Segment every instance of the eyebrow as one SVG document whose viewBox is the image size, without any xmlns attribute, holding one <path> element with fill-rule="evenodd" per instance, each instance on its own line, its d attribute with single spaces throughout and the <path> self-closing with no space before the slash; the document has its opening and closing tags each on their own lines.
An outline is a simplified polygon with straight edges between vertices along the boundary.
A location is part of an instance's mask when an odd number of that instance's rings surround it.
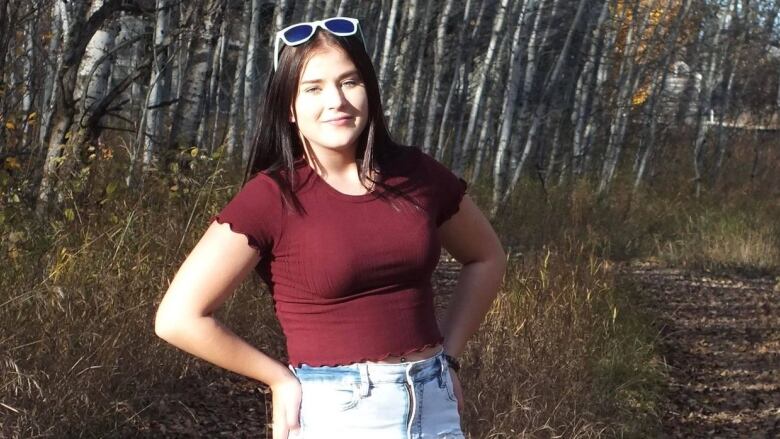
<svg viewBox="0 0 780 439">
<path fill-rule="evenodd" d="M 349 76 L 360 76 L 358 71 L 356 70 L 352 70 L 347 72 L 346 72 L 339 76 L 338 79 L 342 79 Z M 314 83 L 320 83 L 324 81 L 321 79 L 308 79 L 310 80 L 301 81 L 299 85 Z"/>
</svg>

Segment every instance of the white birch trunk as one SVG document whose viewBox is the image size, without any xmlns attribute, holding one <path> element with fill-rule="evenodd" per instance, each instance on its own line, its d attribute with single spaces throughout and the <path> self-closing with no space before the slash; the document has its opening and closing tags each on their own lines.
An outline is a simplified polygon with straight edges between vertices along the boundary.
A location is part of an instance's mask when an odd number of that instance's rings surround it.
<svg viewBox="0 0 780 439">
<path fill-rule="evenodd" d="M 220 129 L 222 117 L 224 112 L 223 103 L 223 82 L 222 78 L 227 56 L 227 42 L 230 36 L 228 28 L 229 20 L 225 16 L 220 34 L 220 41 L 218 45 L 218 55 L 215 60 L 212 77 L 211 91 L 212 99 L 212 104 L 215 109 L 211 131 L 211 137 L 208 142 L 209 146 L 209 153 L 211 153 L 219 146 L 218 133 Z"/>
<path fill-rule="evenodd" d="M 405 137 L 405 143 L 409 145 L 415 144 L 415 132 L 417 119 L 416 113 L 421 96 L 424 92 L 423 88 L 424 86 L 422 77 L 423 73 L 423 69 L 426 63 L 424 57 L 424 48 L 427 43 L 425 37 L 428 33 L 428 25 L 430 17 L 432 13 L 432 2 L 427 2 L 425 12 L 423 16 L 420 32 L 423 38 L 418 47 L 418 52 L 414 59 L 417 61 L 412 87 L 410 103 L 408 109 Z"/>
<path fill-rule="evenodd" d="M 650 97 L 648 115 L 647 119 L 649 122 L 647 135 L 642 137 L 642 141 L 646 143 L 644 148 L 640 149 L 641 153 L 638 158 L 635 167 L 635 177 L 633 187 L 635 193 L 640 186 L 646 172 L 649 163 L 655 152 L 657 128 L 659 116 L 655 113 L 658 106 L 658 101 L 663 98 L 671 63 L 674 59 L 678 49 L 677 40 L 680 30 L 691 5 L 691 0 L 684 0 L 672 26 L 665 44 L 669 49 L 665 55 L 660 67 L 660 79 L 656 82 L 654 81 Z"/>
<path fill-rule="evenodd" d="M 597 191 L 600 194 L 607 192 L 614 178 L 619 162 L 632 105 L 632 99 L 636 91 L 636 87 L 640 76 L 637 72 L 636 53 L 641 43 L 641 39 L 649 18 L 650 10 L 641 17 L 638 25 L 634 25 L 636 18 L 632 19 L 628 29 L 618 79 L 618 91 L 615 103 L 615 112 L 610 125 L 609 135 L 604 158 L 601 175 Z M 634 18 L 638 12 L 638 8 L 634 8 Z M 653 10 L 654 4 L 647 9 Z"/>
<path fill-rule="evenodd" d="M 439 111 L 441 90 L 443 78 L 445 53 L 447 49 L 446 40 L 446 32 L 453 5 L 453 0 L 446 0 L 445 4 L 438 23 L 433 62 L 433 75 L 431 88 L 431 92 L 428 99 L 427 115 L 425 119 L 425 125 L 423 145 L 424 152 L 431 153 L 434 141 L 434 131 L 437 126 L 441 128 L 443 126 L 437 121 Z"/>
<path fill-rule="evenodd" d="M 35 82 L 37 78 L 37 74 L 34 63 L 35 56 L 34 45 L 35 20 L 29 20 L 24 31 L 24 50 L 23 65 L 24 85 L 22 101 L 22 110 L 23 120 L 21 145 L 26 148 L 31 135 L 30 116 L 33 110 L 33 102 L 34 98 L 33 91 L 35 87 Z"/>
<path fill-rule="evenodd" d="M 171 42 L 170 14 L 173 0 L 156 0 L 155 26 L 153 48 L 152 74 L 150 80 L 150 92 L 145 119 L 144 151 L 142 161 L 144 167 L 149 168 L 154 166 L 154 161 L 162 146 L 165 136 L 163 121 L 165 110 L 161 105 L 169 99 L 170 93 L 171 73 L 169 53 L 169 46 Z"/>
<path fill-rule="evenodd" d="M 591 38 L 589 51 L 582 71 L 577 80 L 574 103 L 574 107 L 572 115 L 574 125 L 572 145 L 571 169 L 575 178 L 580 177 L 583 172 L 585 154 L 589 153 L 589 144 L 587 140 L 586 132 L 592 117 L 595 101 L 598 97 L 596 86 L 598 71 L 604 64 L 604 59 L 611 50 L 610 37 L 606 38 L 605 47 L 599 53 L 599 46 L 601 42 L 601 34 L 608 16 L 610 1 L 605 0 Z"/>
<path fill-rule="evenodd" d="M 463 31 L 459 38 L 459 56 L 463 61 L 455 63 L 461 66 L 460 77 L 461 84 L 458 99 L 458 108 L 466 108 L 467 106 L 470 83 L 469 79 L 472 55 L 474 43 L 482 25 L 487 2 L 482 2 L 469 38 L 467 41 L 465 29 L 468 29 L 470 20 L 470 1 L 468 1 L 464 13 L 462 24 Z M 452 168 L 453 172 L 463 177 L 466 163 L 465 148 L 462 139 L 464 132 L 465 119 L 467 115 L 465 111 L 459 111 L 457 117 L 456 128 L 456 132 L 452 157 Z M 474 168 L 474 175 L 479 173 L 478 169 Z"/>
<path fill-rule="evenodd" d="M 336 9 L 335 0 L 327 0 L 326 2 L 321 16 L 320 19 L 334 16 L 334 12 L 336 12 Z"/>
<path fill-rule="evenodd" d="M 221 68 L 224 57 L 225 48 L 227 37 L 227 28 L 229 21 L 229 17 L 225 14 L 221 24 L 217 43 L 212 57 L 210 70 L 209 81 L 202 120 L 198 132 L 197 145 L 212 152 L 213 146 L 212 131 L 217 131 L 216 122 L 219 118 L 219 108 L 220 100 L 218 94 L 218 88 L 221 82 Z M 212 113 L 216 113 L 212 121 Z"/>
<path fill-rule="evenodd" d="M 709 51 L 709 56 L 702 85 L 698 108 L 698 115 L 697 132 L 693 147 L 693 163 L 695 179 L 695 189 L 697 198 L 701 194 L 704 169 L 705 142 L 709 127 L 707 120 L 710 116 L 712 105 L 712 93 L 715 83 L 716 77 L 716 73 L 722 63 L 722 58 L 725 54 L 721 55 L 719 49 L 720 39 L 727 24 L 728 14 L 722 14 L 716 26 Z"/>
<path fill-rule="evenodd" d="M 438 124 L 440 128 L 435 155 L 436 159 L 441 163 L 445 162 L 444 157 L 447 149 L 447 145 L 452 141 L 452 137 L 453 131 L 448 126 L 449 119 L 455 97 L 459 92 L 458 68 L 454 73 L 454 77 L 450 83 L 450 87 L 447 96 L 442 115 L 441 120 Z"/>
<path fill-rule="evenodd" d="M 337 16 L 346 16 L 353 2 L 350 0 L 341 0 L 340 4 L 338 9 Z"/>
<path fill-rule="evenodd" d="M 99 29 L 93 36 L 87 46 L 78 71 L 78 77 L 74 94 L 74 100 L 78 102 L 79 112 L 82 118 L 92 111 L 94 104 L 102 99 L 106 95 L 110 70 L 107 54 L 113 49 L 115 35 L 111 29 Z M 104 0 L 96 0 L 91 5 L 88 14 L 92 15 L 96 10 L 103 6 Z"/>
<path fill-rule="evenodd" d="M 533 115 L 530 127 L 520 159 L 512 171 L 512 177 L 508 186 L 501 196 L 497 197 L 498 192 L 494 190 L 494 203 L 491 211 L 491 215 L 495 215 L 500 205 L 505 205 L 521 176 L 523 167 L 531 151 L 535 141 L 536 134 L 539 129 L 549 103 L 549 96 L 557 86 L 558 81 L 561 74 L 564 62 L 568 58 L 575 30 L 578 26 L 582 18 L 588 0 L 580 0 L 574 17 L 567 33 L 566 39 L 560 52 L 556 57 L 556 61 L 543 87 L 543 92 L 541 101 Z"/>
<path fill-rule="evenodd" d="M 171 146 L 188 147 L 196 146 L 196 135 L 203 111 L 204 99 L 207 87 L 207 79 L 210 66 L 212 52 L 215 46 L 217 30 L 224 11 L 225 0 L 207 0 L 203 9 L 203 29 L 194 35 L 191 48 L 192 52 L 183 82 L 186 86 L 182 89 L 171 135 Z"/>
<path fill-rule="evenodd" d="M 393 49 L 397 43 L 394 41 L 395 35 L 395 24 L 400 6 L 400 0 L 392 0 L 389 16 L 386 24 L 386 28 L 379 72 L 379 81 L 381 89 L 385 89 L 392 74 L 388 69 L 392 62 L 393 56 Z"/>
<path fill-rule="evenodd" d="M 52 194 L 55 190 L 53 182 L 59 166 L 63 161 L 67 165 L 73 161 L 78 143 L 71 136 L 70 143 L 73 147 L 72 153 L 66 153 L 64 146 L 67 142 L 67 135 L 74 121 L 75 111 L 74 92 L 78 78 L 78 67 L 83 57 L 87 44 L 110 16 L 120 5 L 119 0 L 109 0 L 93 14 L 89 15 L 87 2 L 58 0 L 55 4 L 61 19 L 63 27 L 62 35 L 63 39 L 61 52 L 58 58 L 57 68 L 54 81 L 55 87 L 53 95 L 58 97 L 54 102 L 54 109 L 52 117 L 53 128 L 50 136 L 37 196 L 36 213 L 40 215 L 44 214 Z M 62 198 L 57 193 L 59 202 Z"/>
<path fill-rule="evenodd" d="M 465 40 L 471 14 L 471 0 L 467 0 L 463 8 L 463 17 L 461 20 L 461 30 L 458 36 L 458 42 L 455 51 L 455 62 L 452 64 L 454 68 L 453 76 L 446 102 L 444 104 L 444 112 L 441 118 L 441 127 L 440 132 L 444 132 L 449 127 L 450 132 L 454 127 L 455 131 L 453 142 L 447 140 L 452 136 L 444 136 L 440 134 L 438 143 L 436 146 L 436 159 L 444 164 L 444 155 L 449 144 L 455 144 L 454 151 L 452 155 L 453 163 L 456 154 L 461 150 L 456 146 L 460 141 L 461 126 L 451 127 L 450 119 L 454 108 L 461 108 L 459 105 L 460 97 L 464 92 L 463 88 L 464 84 L 463 80 L 465 67 L 463 62 L 463 58 L 466 51 L 465 44 Z M 458 116 L 462 115 L 463 111 L 459 111 Z M 458 122 L 462 119 L 458 118 Z"/>
<path fill-rule="evenodd" d="M 248 153 L 251 152 L 248 147 L 252 140 L 254 133 L 256 123 L 257 107 L 259 92 L 259 60 L 261 52 L 261 28 L 260 30 L 261 8 L 262 5 L 260 0 L 251 0 L 251 18 L 249 30 L 249 37 L 245 70 L 244 89 L 244 129 L 243 154 L 242 159 L 244 163 L 249 159 Z"/>
<path fill-rule="evenodd" d="M 62 29 L 66 29 L 62 17 L 64 5 L 59 1 L 55 3 L 52 13 L 51 24 L 51 38 L 47 50 L 47 54 L 50 59 L 54 59 L 54 66 L 46 62 L 46 74 L 43 86 L 44 93 L 41 105 L 43 109 L 40 119 L 39 143 L 43 146 L 48 144 L 52 127 L 52 118 L 55 108 L 55 104 L 58 98 L 59 87 L 55 80 L 62 64 L 62 56 L 63 52 L 62 48 L 63 36 Z"/>
<path fill-rule="evenodd" d="M 486 88 L 488 72 L 493 66 L 496 50 L 500 38 L 504 31 L 504 24 L 509 6 L 509 0 L 500 0 L 500 5 L 493 26 L 490 39 L 484 60 L 478 71 L 477 86 L 470 111 L 468 124 L 462 146 L 461 154 L 456 160 L 456 173 L 462 173 L 464 162 L 464 158 L 468 156 L 476 129 L 478 118 L 482 111 L 484 96 L 487 91 Z"/>
<path fill-rule="evenodd" d="M 242 124 L 244 109 L 244 82 L 249 38 L 248 37 L 248 27 L 251 20 L 251 0 L 244 0 L 244 13 L 240 21 L 238 35 L 238 41 L 242 41 L 246 42 L 238 53 L 235 73 L 231 89 L 230 108 L 228 118 L 228 124 L 226 136 L 226 153 L 229 158 L 238 158 L 239 147 L 242 143 Z M 277 29 L 282 27 L 280 23 L 283 18 L 283 12 L 277 11 Z M 243 159 L 243 147 L 240 151 Z"/>
<path fill-rule="evenodd" d="M 391 132 L 395 130 L 397 122 L 401 117 L 401 112 L 405 98 L 408 94 L 405 86 L 408 82 L 408 70 L 411 60 L 416 58 L 412 55 L 419 44 L 410 45 L 411 42 L 418 33 L 412 31 L 417 29 L 418 0 L 409 0 L 405 17 L 404 31 L 406 35 L 401 42 L 401 46 L 399 56 L 398 70 L 394 78 L 394 82 L 387 101 L 386 108 L 388 127 Z"/>
<path fill-rule="evenodd" d="M 493 165 L 494 191 L 499 190 L 503 187 L 506 178 L 507 152 L 510 142 L 513 129 L 515 124 L 514 115 L 518 93 L 523 72 L 521 61 L 524 47 L 521 43 L 521 36 L 525 28 L 524 23 L 528 17 L 529 10 L 533 9 L 535 5 L 535 0 L 526 0 L 517 16 L 517 20 L 512 38 L 510 61 L 509 65 L 507 90 L 503 98 L 501 114 L 502 115 L 498 143 Z M 534 28 L 538 25 L 542 7 L 536 9 Z M 536 30 L 532 29 L 527 51 L 534 50 L 530 47 Z"/>
</svg>

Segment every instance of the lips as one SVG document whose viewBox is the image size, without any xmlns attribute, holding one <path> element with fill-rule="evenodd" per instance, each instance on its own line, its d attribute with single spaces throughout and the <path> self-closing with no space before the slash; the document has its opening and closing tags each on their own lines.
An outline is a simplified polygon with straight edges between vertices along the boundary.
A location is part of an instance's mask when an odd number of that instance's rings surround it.
<svg viewBox="0 0 780 439">
<path fill-rule="evenodd" d="M 350 116 L 341 116 L 343 117 L 339 117 L 324 121 L 327 123 L 328 122 L 336 122 L 350 120 L 354 118 Z"/>
</svg>

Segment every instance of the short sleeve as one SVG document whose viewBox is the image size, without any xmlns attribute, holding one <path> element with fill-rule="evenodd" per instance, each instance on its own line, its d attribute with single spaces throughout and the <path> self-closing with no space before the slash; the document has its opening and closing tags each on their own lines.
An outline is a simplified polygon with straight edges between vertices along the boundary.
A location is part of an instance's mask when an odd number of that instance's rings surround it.
<svg viewBox="0 0 780 439">
<path fill-rule="evenodd" d="M 250 179 L 228 203 L 220 211 L 209 219 L 209 224 L 215 220 L 221 224 L 228 223 L 233 232 L 244 234 L 247 238 L 250 246 L 263 253 L 269 251 L 278 239 L 281 230 L 282 204 L 278 187 L 270 177 L 261 173 Z"/>
<path fill-rule="evenodd" d="M 436 226 L 440 226 L 458 212 L 460 203 L 468 189 L 468 183 L 462 178 L 458 176 L 445 166 L 424 152 L 421 152 L 421 159 L 425 164 L 425 168 L 428 173 L 428 176 L 433 186 L 433 191 L 435 199 L 435 206 Z"/>
</svg>

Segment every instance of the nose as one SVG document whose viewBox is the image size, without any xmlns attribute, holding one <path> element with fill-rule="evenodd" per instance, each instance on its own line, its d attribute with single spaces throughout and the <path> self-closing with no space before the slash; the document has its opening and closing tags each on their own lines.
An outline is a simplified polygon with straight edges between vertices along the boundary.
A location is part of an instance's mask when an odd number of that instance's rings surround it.
<svg viewBox="0 0 780 439">
<path fill-rule="evenodd" d="M 332 108 L 337 109 L 342 107 L 346 102 L 343 92 L 340 87 L 336 86 L 329 86 L 325 87 L 324 94 L 323 98 L 325 107 L 330 109 Z"/>
</svg>

